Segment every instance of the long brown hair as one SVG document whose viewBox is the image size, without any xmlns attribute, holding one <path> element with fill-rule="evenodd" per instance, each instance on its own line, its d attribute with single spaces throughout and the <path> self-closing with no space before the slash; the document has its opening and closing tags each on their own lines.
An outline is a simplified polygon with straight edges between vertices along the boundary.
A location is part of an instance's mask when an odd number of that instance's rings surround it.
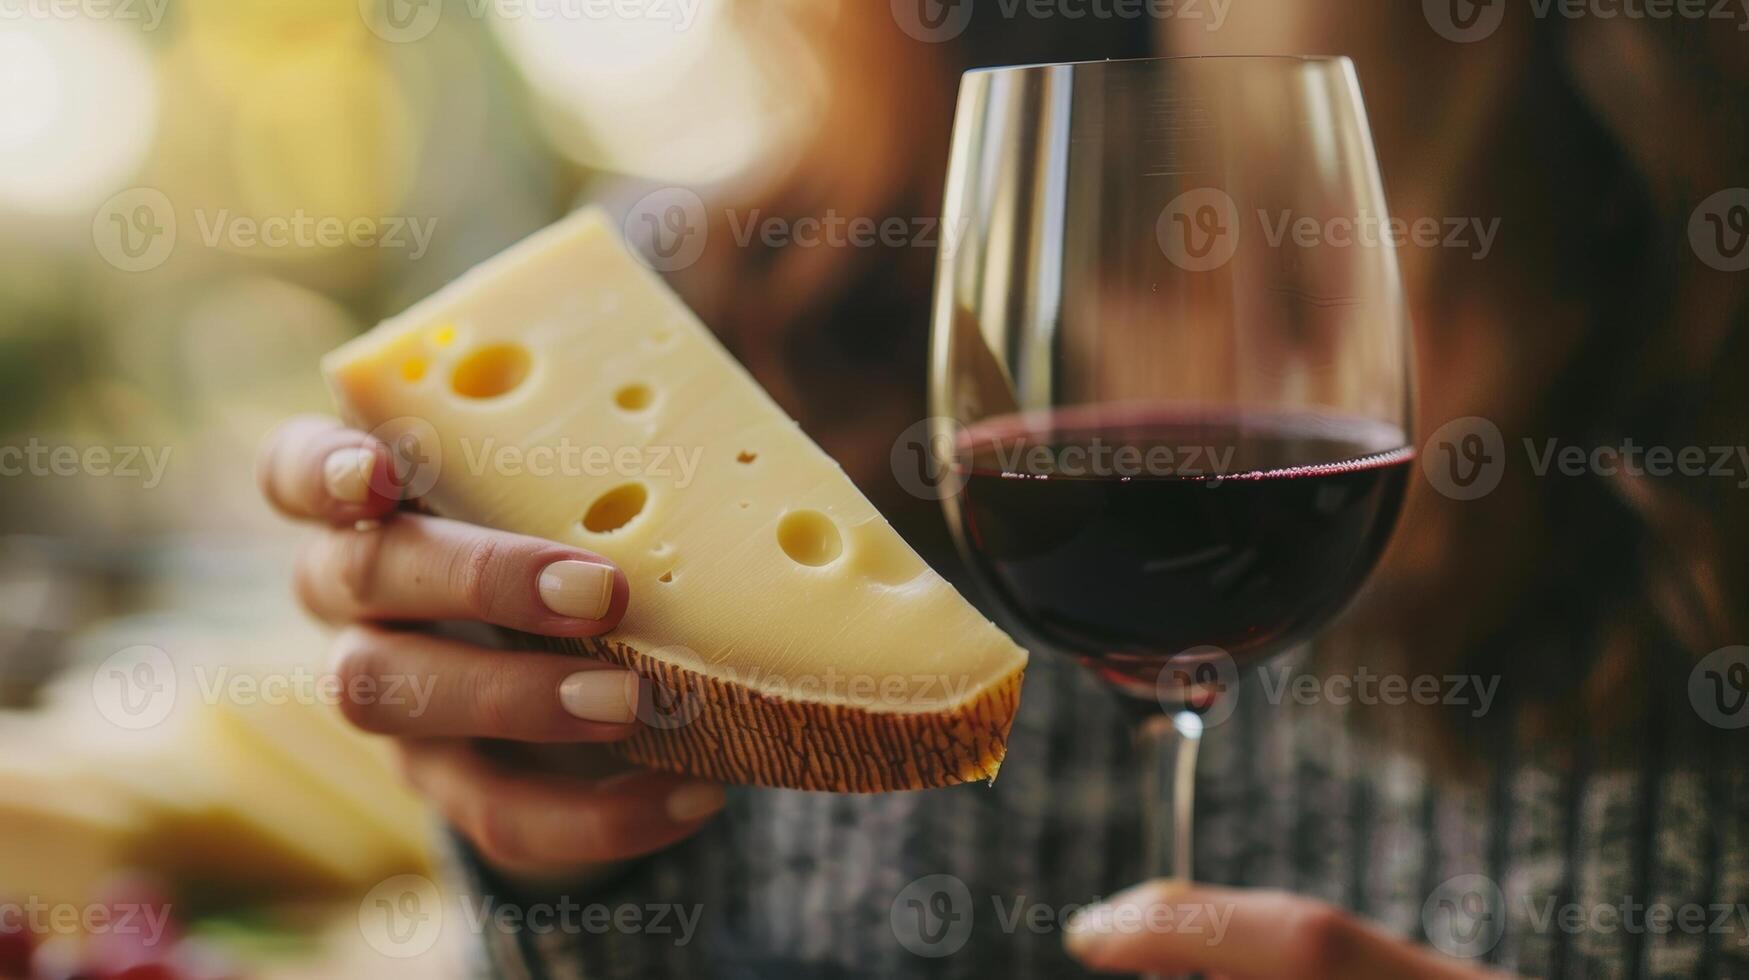
<svg viewBox="0 0 1749 980">
<path fill-rule="evenodd" d="M 1414 257 L 1406 265 L 1416 303 L 1424 435 L 1452 419 L 1482 415 L 1503 430 L 1509 462 L 1498 490 L 1478 501 L 1451 500 L 1419 481 L 1372 601 L 1354 629 L 1386 624 L 1386 642 L 1338 644 L 1336 658 L 1396 656 L 1404 670 L 1498 675 L 1507 707 L 1479 723 L 1454 706 L 1451 720 L 1471 735 L 1488 722 L 1527 724 L 1546 737 L 1588 736 L 1602 762 L 1633 752 L 1610 738 L 1666 711 L 1689 712 L 1685 689 L 1693 663 L 1716 648 L 1744 641 L 1746 505 L 1738 476 L 1656 477 L 1627 473 L 1537 474 L 1529 456 L 1550 446 L 1724 447 L 1743 444 L 1748 415 L 1741 387 L 1726 382 L 1748 367 L 1749 282 L 1707 265 L 1688 240 L 1691 216 L 1701 202 L 1749 174 L 1741 121 L 1749 104 L 1740 62 L 1726 59 L 1716 23 L 1508 18 L 1496 39 L 1457 45 L 1429 30 L 1418 4 L 1366 4 L 1372 26 L 1350 47 L 1368 84 L 1384 163 L 1402 216 L 1500 217 L 1499 247 L 1484 262 L 1442 250 Z"/>
</svg>

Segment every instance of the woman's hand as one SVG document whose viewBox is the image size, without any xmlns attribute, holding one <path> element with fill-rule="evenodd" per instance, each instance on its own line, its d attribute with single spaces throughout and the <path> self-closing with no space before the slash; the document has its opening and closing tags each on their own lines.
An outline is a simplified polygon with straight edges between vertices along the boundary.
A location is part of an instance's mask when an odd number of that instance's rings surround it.
<svg viewBox="0 0 1749 980">
<path fill-rule="evenodd" d="M 1325 903 L 1281 892 L 1248 891 L 1161 880 L 1141 884 L 1081 911 L 1067 926 L 1065 940 L 1068 953 L 1096 972 L 1201 973 L 1238 980 L 1318 980 L 1338 977 L 1356 980 L 1473 980 L 1498 976 L 1396 938 Z"/>
<path fill-rule="evenodd" d="M 264 443 L 257 470 L 266 499 L 287 516 L 319 523 L 297 558 L 295 580 L 299 600 L 316 616 L 340 628 L 333 659 L 347 719 L 367 731 L 395 737 L 409 781 L 495 865 L 518 874 L 575 873 L 663 848 L 693 834 L 724 802 L 717 784 L 622 765 L 602 746 L 635 733 L 640 678 L 631 672 L 569 655 L 498 650 L 395 627 L 400 623 L 474 621 L 552 637 L 592 637 L 613 629 L 630 600 L 627 579 L 603 557 L 563 545 L 409 512 L 399 512 L 390 452 L 381 442 L 329 419 L 305 416 L 282 425 Z M 543 744 L 517 749 L 502 742 Z"/>
</svg>

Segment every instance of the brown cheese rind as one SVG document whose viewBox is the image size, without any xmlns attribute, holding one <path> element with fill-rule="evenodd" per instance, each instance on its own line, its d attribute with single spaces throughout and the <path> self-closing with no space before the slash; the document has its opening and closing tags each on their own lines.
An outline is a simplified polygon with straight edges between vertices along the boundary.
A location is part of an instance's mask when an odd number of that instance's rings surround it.
<svg viewBox="0 0 1749 980">
<path fill-rule="evenodd" d="M 563 639 L 517 635 L 548 649 L 581 654 L 637 672 L 645 681 L 639 712 L 643 725 L 636 736 L 612 745 L 617 755 L 638 765 L 736 784 L 845 793 L 891 792 L 941 787 L 996 777 L 1018 703 L 1024 668 L 1020 668 L 963 703 L 939 712 L 876 711 L 853 704 L 779 698 L 658 659 L 612 638 Z"/>
</svg>

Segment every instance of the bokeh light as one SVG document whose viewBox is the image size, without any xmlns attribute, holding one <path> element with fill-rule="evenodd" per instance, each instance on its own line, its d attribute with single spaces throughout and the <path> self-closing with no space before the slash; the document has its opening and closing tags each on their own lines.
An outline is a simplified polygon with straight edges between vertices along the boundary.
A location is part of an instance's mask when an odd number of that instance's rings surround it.
<svg viewBox="0 0 1749 980">
<path fill-rule="evenodd" d="M 802 94 L 811 89 L 793 84 L 797 67 L 787 58 L 781 32 L 763 22 L 757 36 L 736 20 L 732 4 L 698 4 L 691 22 L 667 19 L 656 14 L 687 5 L 653 4 L 638 8 L 648 16 L 581 17 L 499 16 L 492 26 L 543 102 L 546 133 L 559 149 L 577 161 L 596 168 L 678 183 L 703 184 L 729 180 L 785 149 L 815 108 Z"/>
<path fill-rule="evenodd" d="M 75 213 L 94 207 L 141 167 L 150 149 L 158 113 L 158 90 L 154 70 L 138 33 L 111 22 L 21 19 L 0 22 L 0 134 L 0 208 L 47 215 Z"/>
</svg>

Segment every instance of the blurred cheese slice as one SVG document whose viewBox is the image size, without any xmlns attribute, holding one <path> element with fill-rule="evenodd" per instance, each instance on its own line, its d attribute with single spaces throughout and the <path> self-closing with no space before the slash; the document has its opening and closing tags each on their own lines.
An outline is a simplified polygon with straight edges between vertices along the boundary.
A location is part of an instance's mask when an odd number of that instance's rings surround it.
<svg viewBox="0 0 1749 980">
<path fill-rule="evenodd" d="M 141 827 L 141 812 L 129 796 L 88 770 L 80 759 L 65 752 L 33 717 L 0 715 L 0 903 L 35 898 L 48 903 L 77 903 L 88 901 L 101 881 L 124 863 Z"/>
<path fill-rule="evenodd" d="M 633 762 L 728 781 L 841 792 L 913 789 L 995 777 L 1015 710 L 1026 654 L 922 562 L 830 459 L 804 435 L 661 281 L 630 255 L 599 211 L 573 214 L 324 359 L 324 372 L 347 419 L 379 431 L 413 467 L 410 484 L 436 513 L 586 548 L 615 559 L 633 584 L 630 611 L 614 635 L 596 642 L 558 644 L 639 671 L 669 693 L 660 712 L 645 704 L 646 730 L 618 747 Z"/>
<path fill-rule="evenodd" d="M 147 635 L 158 639 L 177 665 L 175 709 L 161 723 L 137 730 L 117 727 L 94 702 L 92 672 L 76 668 L 51 687 L 39 725 L 79 760 L 85 783 L 125 797 L 135 814 L 124 864 L 161 872 L 184 888 L 211 900 L 354 894 L 395 873 L 429 870 L 433 840 L 432 821 L 396 778 L 379 742 L 344 728 L 332 706 L 306 697 L 237 699 L 227 685 L 236 678 L 320 674 L 266 635 L 245 644 L 179 619 L 154 617 L 120 621 L 84 641 L 99 650 L 124 647 L 128 638 Z M 319 631 L 292 622 L 279 631 L 304 656 L 319 655 L 326 647 Z"/>
<path fill-rule="evenodd" d="M 377 862 L 410 868 L 425 866 L 434 845 L 435 822 L 427 807 L 401 784 L 387 741 L 365 736 L 347 726 L 337 711 L 326 705 L 290 703 L 221 711 L 219 724 L 240 743 L 315 782 L 344 812 L 379 833 L 384 841 Z"/>
</svg>

